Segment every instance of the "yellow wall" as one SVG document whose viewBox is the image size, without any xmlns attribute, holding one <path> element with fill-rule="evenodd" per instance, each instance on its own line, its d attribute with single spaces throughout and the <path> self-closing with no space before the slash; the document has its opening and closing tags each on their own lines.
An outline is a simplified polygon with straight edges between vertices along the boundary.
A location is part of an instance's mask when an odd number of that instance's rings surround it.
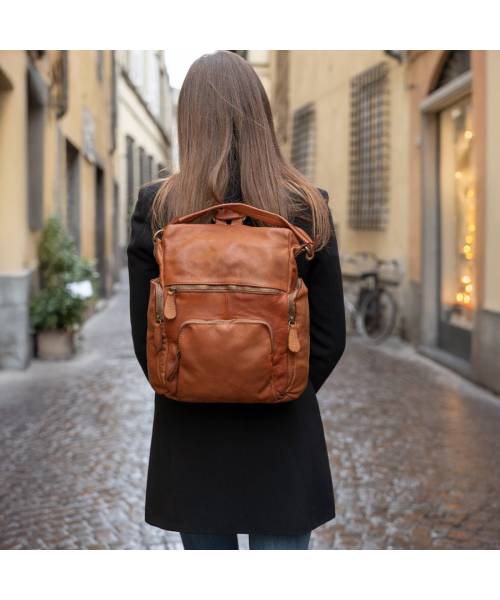
<svg viewBox="0 0 500 600">
<path fill-rule="evenodd" d="M 80 196 L 81 218 L 81 254 L 90 259 L 95 258 L 95 164 L 87 157 L 83 156 L 83 115 L 85 110 L 90 111 L 94 124 L 94 132 L 95 148 L 98 162 L 105 172 L 106 232 L 106 254 L 110 257 L 112 250 L 112 211 L 113 161 L 110 155 L 111 145 L 111 127 L 110 123 L 111 99 L 111 77 L 112 69 L 111 52 L 104 51 L 104 65 L 102 82 L 97 78 L 97 51 L 69 51 L 68 56 L 69 90 L 69 103 L 67 113 L 59 120 L 60 134 L 80 150 Z M 56 163 L 53 168 L 55 179 L 53 189 L 57 191 L 57 181 L 64 181 L 65 173 L 64 163 L 65 159 L 64 139 L 60 139 L 63 147 L 59 153 L 51 153 Z M 58 204 L 63 208 L 65 203 L 63 186 L 59 203 L 54 197 L 47 204 L 53 209 Z M 59 171 L 56 165 L 59 161 Z"/>
<path fill-rule="evenodd" d="M 11 274 L 33 267 L 31 252 L 30 236 L 27 226 L 27 180 L 24 175 L 27 163 L 26 154 L 27 118 L 26 101 L 26 68 L 27 62 L 25 53 L 21 51 L 0 51 L 0 69 L 12 85 L 12 89 L 0 92 L 0 273 Z"/>
<path fill-rule="evenodd" d="M 315 184 L 329 191 L 332 210 L 336 224 L 342 252 L 351 254 L 356 251 L 372 251 L 382 258 L 390 259 L 397 258 L 406 266 L 409 249 L 408 238 L 408 210 L 409 206 L 408 177 L 409 118 L 408 103 L 404 79 L 404 67 L 380 51 L 290 51 L 290 116 L 289 129 L 291 134 L 293 112 L 308 102 L 314 102 L 316 110 L 316 139 Z M 348 225 L 349 189 L 350 81 L 353 76 L 383 61 L 389 65 L 390 111 L 390 173 L 388 219 L 387 230 L 380 232 L 352 230 Z"/>
<path fill-rule="evenodd" d="M 66 170 L 65 137 L 80 151 L 81 252 L 87 258 L 95 258 L 95 165 L 83 155 L 83 111 L 87 108 L 93 116 L 97 159 L 105 172 L 106 244 L 108 263 L 112 263 L 112 219 L 113 165 L 111 129 L 112 77 L 112 51 L 105 51 L 102 82 L 97 78 L 97 51 L 68 51 L 68 110 L 62 118 L 56 118 L 54 102 L 57 85 L 53 81 L 53 68 L 60 56 L 60 51 L 49 51 L 34 63 L 49 89 L 50 97 L 45 112 L 44 147 L 43 210 L 45 218 L 58 213 L 64 220 L 66 209 Z M 14 273 L 36 266 L 37 242 L 40 234 L 29 231 L 27 209 L 27 72 L 29 61 L 27 51 L 0 51 L 0 68 L 12 85 L 12 89 L 0 92 L 0 274 Z"/>
<path fill-rule="evenodd" d="M 483 307 L 488 310 L 500 311 L 500 272 L 498 261 L 500 254 L 500 51 L 488 51 L 486 58 L 486 158 L 485 205 L 485 254 Z"/>
</svg>

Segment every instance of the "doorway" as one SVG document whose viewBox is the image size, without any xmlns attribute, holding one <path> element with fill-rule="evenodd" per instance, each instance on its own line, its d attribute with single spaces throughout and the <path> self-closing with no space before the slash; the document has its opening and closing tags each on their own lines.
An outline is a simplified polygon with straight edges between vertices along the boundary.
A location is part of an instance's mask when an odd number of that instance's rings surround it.
<svg viewBox="0 0 500 600">
<path fill-rule="evenodd" d="M 67 204 L 66 208 L 67 226 L 69 232 L 74 241 L 77 252 L 80 253 L 80 183 L 79 160 L 79 151 L 66 139 L 66 190 Z"/>
<path fill-rule="evenodd" d="M 99 276 L 99 294 L 104 298 L 107 294 L 107 280 L 106 257 L 106 225 L 105 202 L 105 178 L 103 169 L 96 165 L 95 172 L 95 249 L 96 265 Z"/>
</svg>

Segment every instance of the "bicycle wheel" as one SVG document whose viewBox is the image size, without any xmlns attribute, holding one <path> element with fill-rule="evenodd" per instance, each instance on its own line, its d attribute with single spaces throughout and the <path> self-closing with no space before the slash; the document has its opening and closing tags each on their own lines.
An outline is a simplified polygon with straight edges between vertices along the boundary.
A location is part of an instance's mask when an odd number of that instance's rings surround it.
<svg viewBox="0 0 500 600">
<path fill-rule="evenodd" d="M 359 307 L 356 319 L 356 329 L 360 335 L 374 343 L 380 343 L 392 334 L 396 321 L 397 309 L 396 303 L 393 297 L 388 291 L 381 289 L 376 289 L 366 294 Z"/>
</svg>

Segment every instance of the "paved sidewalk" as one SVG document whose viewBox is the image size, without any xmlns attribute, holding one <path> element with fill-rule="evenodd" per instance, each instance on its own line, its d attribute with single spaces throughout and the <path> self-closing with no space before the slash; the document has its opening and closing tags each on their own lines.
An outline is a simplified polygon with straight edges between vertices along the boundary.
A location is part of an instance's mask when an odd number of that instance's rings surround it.
<svg viewBox="0 0 500 600">
<path fill-rule="evenodd" d="M 500 548 L 500 540 L 500 400 L 416 354 L 411 348 L 394 340 L 382 348 L 368 347 L 352 339 L 343 360 L 320 394 L 336 494 L 338 519 L 318 529 L 313 535 L 313 548 Z M 128 319 L 128 291 L 123 285 L 105 309 L 86 323 L 82 349 L 74 360 L 60 363 L 34 362 L 27 372 L 0 372 L 0 548 L 180 548 L 179 536 L 144 524 L 144 495 L 153 406 L 152 393 L 133 356 Z"/>
</svg>

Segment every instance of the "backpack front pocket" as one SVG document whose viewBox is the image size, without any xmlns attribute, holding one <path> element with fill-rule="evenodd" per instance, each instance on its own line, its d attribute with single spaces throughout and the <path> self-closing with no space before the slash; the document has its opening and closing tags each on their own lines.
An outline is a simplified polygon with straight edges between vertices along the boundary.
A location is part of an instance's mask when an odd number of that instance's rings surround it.
<svg viewBox="0 0 500 600">
<path fill-rule="evenodd" d="M 191 402 L 211 402 L 234 403 L 256 402 L 267 403 L 276 401 L 272 380 L 273 337 L 270 325 L 265 321 L 246 319 L 219 320 L 205 320 L 197 319 L 184 322 L 180 329 L 178 339 L 178 365 L 177 400 Z"/>
</svg>

